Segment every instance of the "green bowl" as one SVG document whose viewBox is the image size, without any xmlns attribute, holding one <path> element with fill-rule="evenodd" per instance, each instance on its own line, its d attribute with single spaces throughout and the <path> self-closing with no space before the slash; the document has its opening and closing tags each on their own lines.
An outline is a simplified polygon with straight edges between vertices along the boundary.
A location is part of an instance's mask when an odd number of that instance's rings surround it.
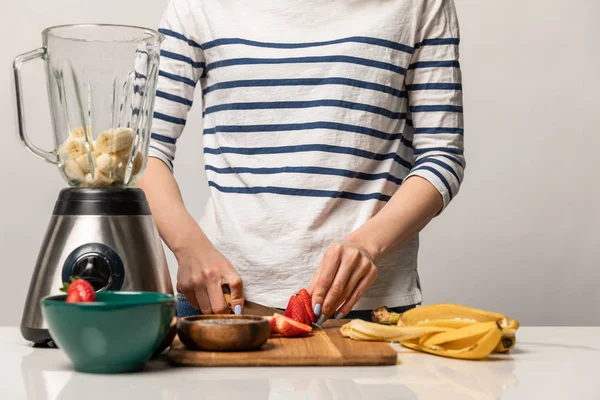
<svg viewBox="0 0 600 400">
<path fill-rule="evenodd" d="M 119 373 L 141 371 L 148 360 L 160 345 L 168 330 L 175 313 L 175 301 L 172 295 L 150 292 L 115 292 L 107 291 L 96 293 L 96 302 L 86 303 L 66 303 L 66 295 L 49 296 L 41 300 L 42 312 L 52 338 L 71 360 L 76 371 L 91 373 Z"/>
</svg>

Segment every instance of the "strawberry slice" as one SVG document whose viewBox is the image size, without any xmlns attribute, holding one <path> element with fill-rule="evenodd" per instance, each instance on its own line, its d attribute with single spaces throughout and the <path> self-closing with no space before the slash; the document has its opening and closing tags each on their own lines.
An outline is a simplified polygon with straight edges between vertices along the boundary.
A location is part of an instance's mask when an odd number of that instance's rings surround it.
<svg viewBox="0 0 600 400">
<path fill-rule="evenodd" d="M 298 322 L 293 319 L 280 314 L 275 314 L 275 319 L 277 331 L 282 335 L 286 337 L 297 337 L 306 335 L 312 332 L 312 327 L 308 325 Z"/>
<path fill-rule="evenodd" d="M 316 323 L 317 317 L 314 313 L 312 305 L 312 300 L 310 295 L 307 290 L 303 288 L 298 292 L 297 297 L 299 298 L 305 309 L 305 312 L 308 318 L 307 324 Z"/>
<path fill-rule="evenodd" d="M 266 318 L 268 319 L 270 326 L 270 332 L 273 333 L 278 333 L 276 323 L 276 319 L 274 315 Z"/>
<path fill-rule="evenodd" d="M 284 314 L 285 316 L 303 324 L 310 323 L 310 317 L 306 313 L 305 308 L 301 300 L 295 295 L 290 297 L 289 301 Z"/>
</svg>

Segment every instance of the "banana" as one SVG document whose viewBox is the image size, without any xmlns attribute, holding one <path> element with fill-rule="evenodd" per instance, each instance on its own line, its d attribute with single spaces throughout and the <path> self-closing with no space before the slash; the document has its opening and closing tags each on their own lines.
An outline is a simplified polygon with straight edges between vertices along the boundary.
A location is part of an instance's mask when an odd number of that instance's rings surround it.
<svg viewBox="0 0 600 400">
<path fill-rule="evenodd" d="M 128 160 L 131 154 L 131 146 L 130 146 L 116 152 L 117 155 L 123 160 Z"/>
<path fill-rule="evenodd" d="M 103 153 L 97 157 L 96 162 L 96 169 L 101 172 L 107 175 L 111 175 L 116 169 L 121 162 L 120 158 L 117 154 L 113 153 Z"/>
<path fill-rule="evenodd" d="M 437 320 L 421 321 L 416 324 L 418 326 L 438 326 L 456 329 L 462 328 L 478 322 L 477 320 L 473 319 L 459 318 L 454 319 L 443 319 Z M 398 324 L 400 327 L 404 323 L 400 320 Z"/>
<path fill-rule="evenodd" d="M 446 357 L 475 360 L 488 357 L 497 346 L 501 338 L 502 332 L 500 327 L 496 321 L 491 321 L 472 324 L 459 329 L 431 326 L 390 326 L 355 319 L 342 326 L 341 331 L 342 335 L 355 340 L 373 341 L 399 342 L 406 347 Z"/>
<path fill-rule="evenodd" d="M 96 169 L 94 176 L 90 173 L 86 174 L 84 178 L 85 186 L 94 188 L 99 187 L 103 187 L 111 185 L 113 182 L 115 180 Z"/>
<path fill-rule="evenodd" d="M 447 331 L 447 328 L 437 327 L 408 327 L 388 326 L 356 319 L 342 326 L 341 332 L 345 336 L 357 340 L 371 340 L 376 341 L 399 342 L 420 337 L 426 334 L 443 332 Z"/>
<path fill-rule="evenodd" d="M 90 172 L 90 166 L 89 159 L 87 154 L 84 154 L 75 159 L 75 160 L 85 175 L 86 174 Z"/>
<path fill-rule="evenodd" d="M 444 319 L 462 319 L 475 320 L 479 322 L 498 321 L 508 318 L 504 315 L 477 309 L 460 305 L 450 304 L 437 304 L 417 307 L 403 313 L 401 317 L 402 323 L 406 325 L 414 325 L 420 322 Z"/>
<path fill-rule="evenodd" d="M 422 345 L 430 347 L 441 345 L 443 344 L 445 348 L 463 348 L 467 346 L 471 343 L 475 342 L 487 333 L 491 329 L 499 329 L 499 327 L 495 321 L 491 321 L 489 322 L 485 322 L 472 324 L 459 329 L 455 329 L 433 335 L 423 341 Z"/>
<path fill-rule="evenodd" d="M 80 183 L 85 181 L 85 173 L 75 159 L 69 158 L 65 163 L 64 172 L 68 178 L 72 181 L 76 181 L 76 182 Z"/>
<path fill-rule="evenodd" d="M 136 134 L 134 130 L 130 128 L 117 128 L 115 131 L 111 129 L 99 135 L 96 141 L 96 149 L 103 153 L 115 153 L 126 149 L 131 148 Z"/>
<path fill-rule="evenodd" d="M 66 160 L 64 168 L 65 173 L 71 181 L 75 181 L 84 186 L 91 187 L 100 187 L 123 183 L 126 171 L 131 155 L 132 146 L 136 135 L 135 129 L 127 128 L 110 129 L 101 134 L 96 140 L 92 140 L 91 129 L 88 125 L 87 129 L 76 127 L 71 130 L 70 135 L 60 147 L 59 152 Z M 135 177 L 141 173 L 144 164 L 142 154 L 137 151 L 133 158 L 131 170 L 131 177 Z"/>
<path fill-rule="evenodd" d="M 137 152 L 135 155 L 133 161 L 131 177 L 138 175 L 141 171 L 143 166 L 143 158 L 140 152 Z"/>
<path fill-rule="evenodd" d="M 86 132 L 84 131 L 83 127 L 76 127 L 71 130 L 71 137 L 76 138 L 85 139 Z M 87 126 L 87 137 L 91 139 L 92 135 L 90 126 Z"/>
<path fill-rule="evenodd" d="M 76 158 L 76 161 L 79 165 L 85 174 L 90 173 L 90 160 L 87 153 L 86 153 Z M 92 151 L 92 155 L 91 164 L 95 165 L 97 157 L 100 156 L 100 152 Z"/>
<path fill-rule="evenodd" d="M 491 321 L 487 323 L 479 323 L 475 325 L 481 325 L 477 330 L 485 332 L 481 335 L 477 336 L 456 336 L 457 340 L 436 344 L 427 344 L 427 340 L 422 344 L 418 344 L 413 341 L 402 342 L 403 345 L 409 348 L 422 351 L 440 356 L 460 359 L 477 360 L 486 358 L 493 352 L 501 338 L 502 332 L 500 327 L 495 322 Z M 443 334 L 433 335 L 429 342 L 436 342 L 435 337 Z"/>
<path fill-rule="evenodd" d="M 403 346 L 441 356 L 462 359 L 484 359 L 492 353 L 508 353 L 516 344 L 515 334 L 519 327 L 519 322 L 502 314 L 454 304 L 438 304 L 418 307 L 401 314 L 391 312 L 385 307 L 381 307 L 373 311 L 372 318 L 374 322 L 368 325 L 361 322 L 352 322 L 344 326 L 344 336 L 359 340 L 373 340 L 400 341 Z M 372 324 L 380 326 L 376 329 Z"/>
<path fill-rule="evenodd" d="M 494 321 L 498 323 L 502 330 L 502 337 L 494 351 L 497 353 L 508 353 L 516 344 L 516 332 L 519 327 L 519 322 L 509 318 L 502 314 L 460 305 L 452 304 L 438 304 L 414 308 L 404 313 L 399 316 L 398 325 L 402 326 L 423 325 L 429 325 L 453 327 L 458 328 L 479 322 L 489 322 Z"/>
<path fill-rule="evenodd" d="M 82 155 L 86 153 L 85 144 L 85 140 L 78 138 L 69 137 L 61 146 L 59 149 L 59 152 L 69 156 L 69 158 L 75 159 Z"/>
</svg>

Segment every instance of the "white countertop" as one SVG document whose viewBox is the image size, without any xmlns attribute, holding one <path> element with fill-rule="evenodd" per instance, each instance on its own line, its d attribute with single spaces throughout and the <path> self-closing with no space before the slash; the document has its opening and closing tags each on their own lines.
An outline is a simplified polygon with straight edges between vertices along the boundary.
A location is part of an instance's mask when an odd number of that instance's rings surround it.
<svg viewBox="0 0 600 400">
<path fill-rule="evenodd" d="M 13 400 L 101 400 L 139 399 L 148 400 L 250 399 L 257 400 L 331 399 L 340 400 L 369 399 L 521 399 L 600 399 L 600 376 L 597 371 L 600 361 L 600 327 L 522 327 L 517 334 L 517 348 L 502 361 L 461 361 L 414 352 L 398 345 L 399 365 L 384 367 L 352 367 L 210 368 L 170 367 L 166 362 L 159 360 L 151 362 L 145 372 L 125 375 L 90 375 L 73 372 L 69 361 L 59 349 L 35 349 L 23 340 L 17 328 L 0 326 L 0 399 Z"/>
</svg>

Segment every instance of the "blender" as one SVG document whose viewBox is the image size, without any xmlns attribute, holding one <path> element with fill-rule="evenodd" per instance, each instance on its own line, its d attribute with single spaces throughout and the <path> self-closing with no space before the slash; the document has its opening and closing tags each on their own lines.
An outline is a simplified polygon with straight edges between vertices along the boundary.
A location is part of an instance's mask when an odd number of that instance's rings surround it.
<svg viewBox="0 0 600 400">
<path fill-rule="evenodd" d="M 42 32 L 43 47 L 14 58 L 14 72 L 19 132 L 22 142 L 33 154 L 57 166 L 68 186 L 60 191 L 37 258 L 27 296 L 21 324 L 23 338 L 37 344 L 53 343 L 41 313 L 40 300 L 47 295 L 60 294 L 59 288 L 72 277 L 77 276 L 90 282 L 95 290 L 152 291 L 173 294 L 173 289 L 162 244 L 144 192 L 133 186 L 144 172 L 147 162 L 161 43 L 165 37 L 157 31 L 140 27 L 116 25 L 81 24 L 51 27 Z M 26 133 L 21 68 L 24 63 L 41 58 L 44 62 L 55 148 L 47 152 L 30 142 Z"/>
</svg>

